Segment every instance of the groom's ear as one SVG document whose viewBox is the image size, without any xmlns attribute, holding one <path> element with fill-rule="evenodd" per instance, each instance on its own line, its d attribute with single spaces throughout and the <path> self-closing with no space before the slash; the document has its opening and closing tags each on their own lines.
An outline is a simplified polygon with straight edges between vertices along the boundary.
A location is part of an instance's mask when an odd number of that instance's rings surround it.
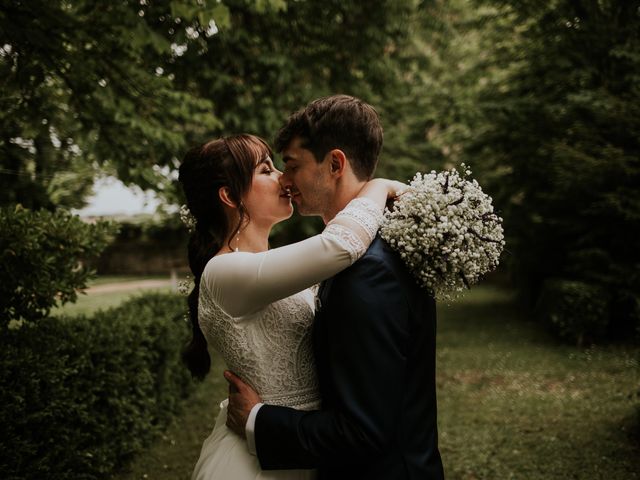
<svg viewBox="0 0 640 480">
<path fill-rule="evenodd" d="M 229 187 L 223 186 L 218 191 L 218 195 L 220 199 L 223 203 L 224 204 L 232 208 L 237 208 L 237 204 L 231 199 Z"/>
<path fill-rule="evenodd" d="M 339 149 L 334 149 L 329 151 L 327 155 L 328 155 L 329 166 L 331 175 L 338 177 L 342 176 L 345 172 L 348 165 L 348 161 L 343 151 Z"/>
</svg>

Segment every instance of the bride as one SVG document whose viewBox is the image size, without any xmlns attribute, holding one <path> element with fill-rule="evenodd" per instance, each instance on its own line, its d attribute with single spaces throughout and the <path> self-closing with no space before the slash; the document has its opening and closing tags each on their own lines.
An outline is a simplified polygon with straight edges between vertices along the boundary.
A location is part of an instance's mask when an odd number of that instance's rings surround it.
<svg viewBox="0 0 640 480">
<path fill-rule="evenodd" d="M 317 235 L 295 244 L 268 250 L 268 238 L 272 226 L 292 215 L 291 195 L 278 182 L 282 174 L 273 166 L 270 147 L 260 138 L 249 135 L 236 135 L 212 141 L 188 151 L 179 170 L 179 176 L 187 201 L 187 205 L 197 224 L 189 243 L 189 262 L 196 284 L 188 299 L 193 337 L 183 356 L 193 376 L 202 379 L 211 368 L 207 345 L 218 351 L 229 369 L 242 378 L 255 389 L 265 403 L 305 410 L 317 409 L 320 403 L 311 342 L 311 326 L 314 316 L 314 285 L 348 267 L 366 252 L 380 225 L 385 202 L 405 185 L 395 181 L 376 179 L 369 181 L 355 198 Z M 261 470 L 256 456 L 249 454 L 245 440 L 227 428 L 225 400 L 210 436 L 205 440 L 191 479 L 203 480 L 220 479 L 315 479 L 315 470 Z"/>
</svg>

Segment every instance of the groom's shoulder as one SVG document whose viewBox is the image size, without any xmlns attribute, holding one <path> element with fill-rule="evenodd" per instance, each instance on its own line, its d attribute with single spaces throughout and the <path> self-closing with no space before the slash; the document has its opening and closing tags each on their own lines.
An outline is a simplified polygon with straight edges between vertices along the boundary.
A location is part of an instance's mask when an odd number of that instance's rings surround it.
<svg viewBox="0 0 640 480">
<path fill-rule="evenodd" d="M 357 271 L 362 269 L 364 274 L 372 268 L 383 269 L 389 272 L 396 280 L 400 284 L 412 288 L 415 281 L 410 271 L 398 253 L 383 239 L 378 234 L 367 251 L 360 260 L 354 263 L 351 268 Z"/>
<path fill-rule="evenodd" d="M 365 274 L 372 269 L 384 269 L 392 271 L 396 271 L 405 267 L 401 260 L 399 255 L 389 246 L 387 242 L 377 235 L 363 256 L 348 269 L 349 273 L 356 274 Z"/>
<path fill-rule="evenodd" d="M 364 255 L 361 260 L 368 260 L 377 261 L 387 264 L 395 264 L 399 262 L 401 263 L 399 255 L 392 249 L 386 241 L 382 239 L 380 235 L 377 235 Z M 353 265 L 357 265 L 357 262 Z"/>
</svg>

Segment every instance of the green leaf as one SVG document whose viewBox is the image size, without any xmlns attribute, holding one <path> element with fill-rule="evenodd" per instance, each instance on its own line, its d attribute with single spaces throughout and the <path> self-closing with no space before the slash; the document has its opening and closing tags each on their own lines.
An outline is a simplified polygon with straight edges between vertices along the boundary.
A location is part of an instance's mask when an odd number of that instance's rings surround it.
<svg viewBox="0 0 640 480">
<path fill-rule="evenodd" d="M 221 3 L 217 3 L 211 8 L 199 12 L 198 17 L 199 21 L 203 28 L 206 28 L 212 20 L 213 20 L 219 29 L 225 29 L 231 26 L 230 12 L 227 6 Z"/>
</svg>

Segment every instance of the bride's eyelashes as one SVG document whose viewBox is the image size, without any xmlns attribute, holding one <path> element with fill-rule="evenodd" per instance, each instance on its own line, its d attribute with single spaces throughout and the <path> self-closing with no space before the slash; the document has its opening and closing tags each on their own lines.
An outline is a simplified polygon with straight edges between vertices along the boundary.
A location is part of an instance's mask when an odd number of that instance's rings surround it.
<svg viewBox="0 0 640 480">
<path fill-rule="evenodd" d="M 260 173 L 270 175 L 275 172 L 277 171 L 271 160 L 266 159 L 259 165 L 260 171 Z"/>
</svg>

